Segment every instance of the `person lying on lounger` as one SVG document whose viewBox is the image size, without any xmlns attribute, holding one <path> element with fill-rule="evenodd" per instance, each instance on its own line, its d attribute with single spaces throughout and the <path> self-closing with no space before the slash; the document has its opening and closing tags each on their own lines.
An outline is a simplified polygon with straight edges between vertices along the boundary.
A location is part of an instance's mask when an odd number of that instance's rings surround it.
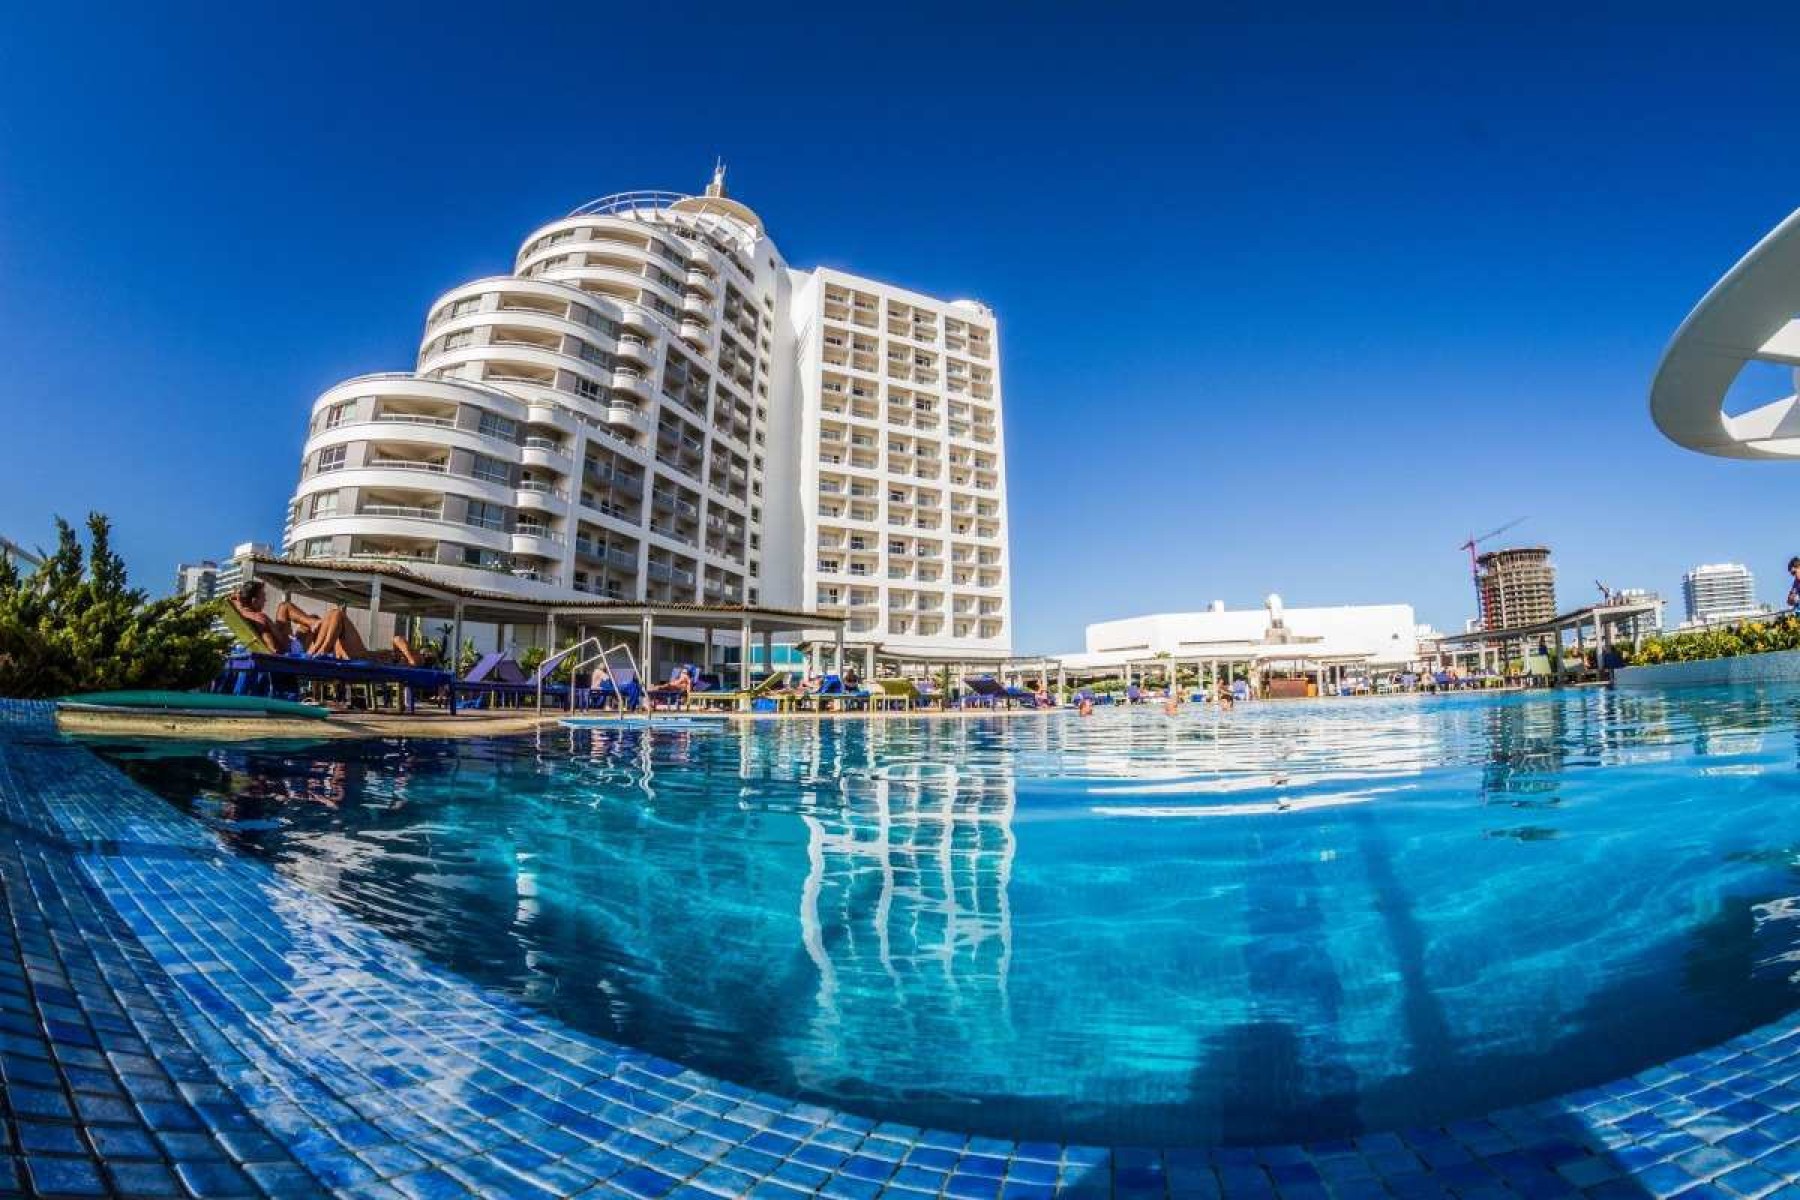
<svg viewBox="0 0 1800 1200">
<path fill-rule="evenodd" d="M 262 649 L 275 654 L 288 654 L 297 642 L 303 653 L 315 657 L 334 657 L 342 659 L 367 659 L 372 657 L 344 606 L 338 605 L 322 616 L 316 616 L 286 600 L 281 601 L 273 617 L 266 613 L 266 588 L 262 581 L 253 579 L 243 584 L 228 600 L 235 611 L 257 632 L 263 643 Z M 425 658 L 415 651 L 404 638 L 397 636 L 393 640 L 392 658 L 409 666 L 428 665 Z"/>
</svg>

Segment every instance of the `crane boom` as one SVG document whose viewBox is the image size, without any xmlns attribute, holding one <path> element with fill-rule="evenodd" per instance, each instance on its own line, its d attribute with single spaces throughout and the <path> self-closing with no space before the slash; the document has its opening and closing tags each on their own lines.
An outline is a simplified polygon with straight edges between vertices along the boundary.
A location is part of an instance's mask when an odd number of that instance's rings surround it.
<svg viewBox="0 0 1800 1200">
<path fill-rule="evenodd" d="M 1468 550 L 1472 581 L 1476 589 L 1478 618 L 1485 629 L 1486 620 L 1480 584 L 1479 568 L 1476 547 L 1521 523 L 1528 518 L 1521 516 L 1478 536 L 1472 536 L 1458 548 Z"/>
</svg>

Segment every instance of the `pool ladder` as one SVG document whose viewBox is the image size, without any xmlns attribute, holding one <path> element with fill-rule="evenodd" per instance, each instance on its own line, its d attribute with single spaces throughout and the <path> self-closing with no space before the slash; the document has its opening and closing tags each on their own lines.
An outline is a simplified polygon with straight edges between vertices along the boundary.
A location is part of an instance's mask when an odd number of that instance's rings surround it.
<svg viewBox="0 0 1800 1200">
<path fill-rule="evenodd" d="M 597 648 L 595 654 L 576 660 L 570 670 L 569 711 L 573 712 L 575 707 L 576 677 L 581 670 L 595 663 L 601 664 L 619 702 L 619 714 L 622 718 L 626 711 L 623 693 L 610 663 L 610 655 L 623 652 L 634 676 L 642 686 L 643 677 L 628 644 L 622 642 L 610 647 L 604 647 L 600 637 L 588 637 L 546 659 L 537 674 L 537 690 L 536 701 L 538 712 L 543 710 L 543 680 L 563 660 L 590 646 Z"/>
</svg>

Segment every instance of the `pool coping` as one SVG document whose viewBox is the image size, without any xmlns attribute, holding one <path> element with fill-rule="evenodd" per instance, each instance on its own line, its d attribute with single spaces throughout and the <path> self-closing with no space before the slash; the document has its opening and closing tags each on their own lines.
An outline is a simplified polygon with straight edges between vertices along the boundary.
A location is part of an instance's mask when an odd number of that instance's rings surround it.
<svg viewBox="0 0 1800 1200">
<path fill-rule="evenodd" d="M 879 1121 L 749 1089 L 579 1031 L 433 964 L 257 861 L 228 851 L 216 837 L 55 731 L 48 706 L 0 700 L 0 821 L 21 864 L 3 878 L 11 911 L 68 901 L 73 914 L 48 921 L 70 947 L 121 947 L 135 974 L 112 990 L 130 1023 L 45 969 L 45 956 L 20 941 L 16 989 L 1 970 L 0 1067 L 7 1079 L 5 1148 L 16 1180 L 101 1184 L 123 1194 L 136 1173 L 163 1171 L 192 1194 L 543 1195 L 723 1196 L 1015 1200 L 1054 1196 L 1281 1197 L 1291 1200 L 1462 1197 L 1800 1195 L 1800 1014 L 1612 1083 L 1446 1125 L 1266 1147 L 1108 1147 L 990 1138 Z M 172 1099 L 143 1101 L 117 1064 L 158 1068 L 145 1025 L 160 1029 L 169 1062 L 195 1079 L 168 1078 Z M 115 1160 L 106 1149 L 135 1127 L 147 1129 L 155 1156 Z M 95 1108 L 103 1067 L 129 1094 L 129 1109 Z M 30 1037 L 49 1054 L 27 1055 L 10 1039 Z M 19 1095 L 54 1111 L 21 1112 Z"/>
</svg>

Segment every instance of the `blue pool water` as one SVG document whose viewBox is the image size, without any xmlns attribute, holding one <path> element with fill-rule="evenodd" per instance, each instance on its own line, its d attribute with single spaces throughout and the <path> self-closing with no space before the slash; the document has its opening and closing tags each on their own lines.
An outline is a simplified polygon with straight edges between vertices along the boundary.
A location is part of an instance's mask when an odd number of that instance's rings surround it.
<svg viewBox="0 0 1800 1200">
<path fill-rule="evenodd" d="M 1233 713 L 1122 711 L 963 721 L 789 722 L 715 728 L 560 730 L 536 738 L 237 746 L 112 742 L 95 748 L 152 789 L 211 823 L 233 844 L 454 969 L 589 1030 L 738 1081 L 879 1118 L 1024 1138 L 1176 1146 L 1308 1139 L 1447 1120 L 1602 1082 L 1745 1031 L 1800 1005 L 1800 793 L 1794 693 L 1691 690 L 1248 705 Z"/>
</svg>

